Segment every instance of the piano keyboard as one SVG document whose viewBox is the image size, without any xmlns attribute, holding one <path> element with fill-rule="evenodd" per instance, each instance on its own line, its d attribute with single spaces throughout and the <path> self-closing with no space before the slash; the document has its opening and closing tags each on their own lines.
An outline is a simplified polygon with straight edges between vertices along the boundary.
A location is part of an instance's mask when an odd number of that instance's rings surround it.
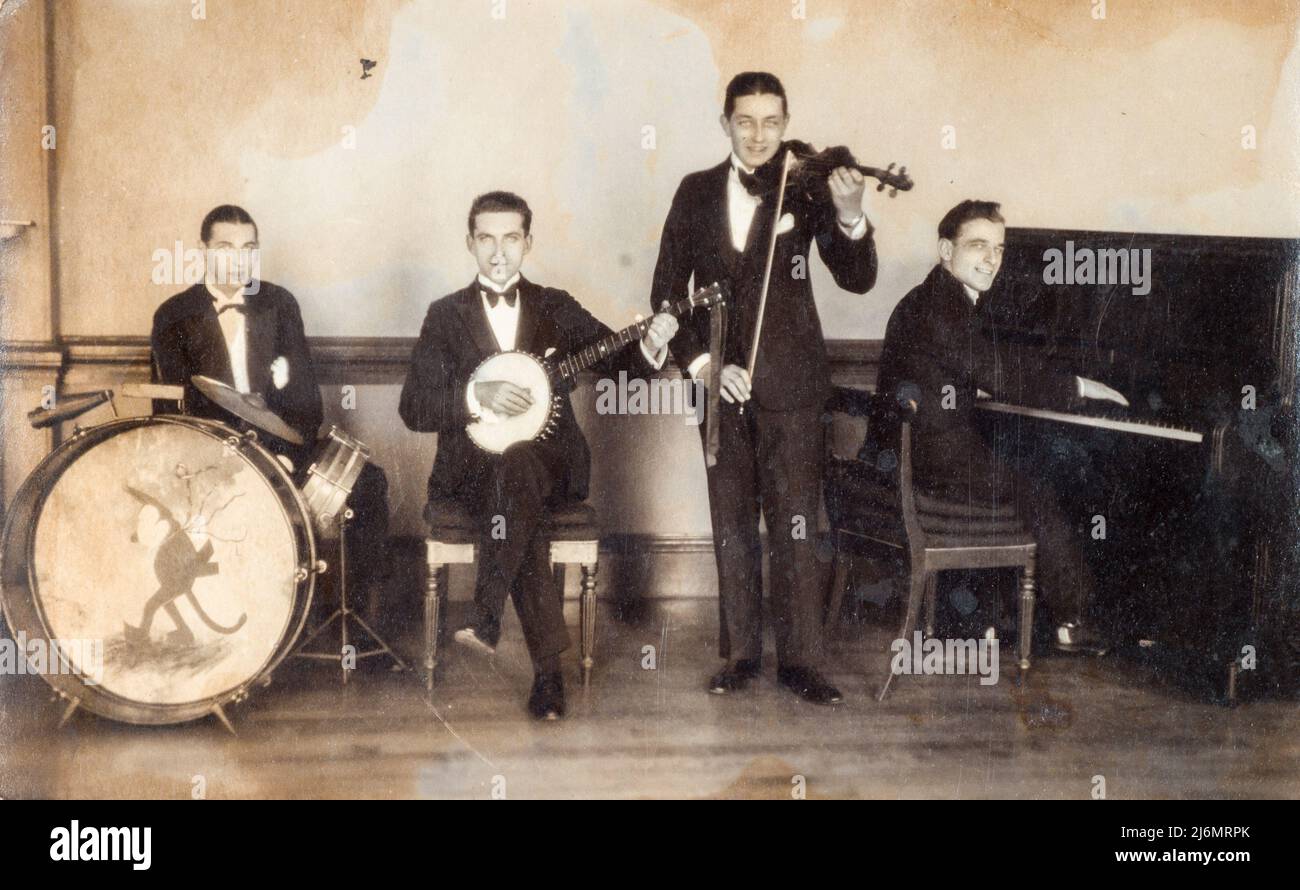
<svg viewBox="0 0 1300 890">
<path fill-rule="evenodd" d="M 1047 410 L 993 401 L 980 401 L 977 405 L 979 409 L 1111 430 L 1128 433 L 1198 443 L 1203 441 L 1203 435 L 1195 431 L 1162 424 Z"/>
</svg>

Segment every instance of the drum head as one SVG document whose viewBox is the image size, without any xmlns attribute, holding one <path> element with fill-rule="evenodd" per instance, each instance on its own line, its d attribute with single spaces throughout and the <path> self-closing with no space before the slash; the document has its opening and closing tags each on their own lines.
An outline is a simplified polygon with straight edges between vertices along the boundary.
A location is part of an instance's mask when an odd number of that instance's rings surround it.
<svg viewBox="0 0 1300 890">
<path fill-rule="evenodd" d="M 34 598 L 49 637 L 63 641 L 100 641 L 103 662 L 97 677 L 89 664 L 73 664 L 88 685 L 130 702 L 163 707 L 215 699 L 247 683 L 269 667 L 295 628 L 301 537 L 274 475 L 258 468 L 246 450 L 231 446 L 213 429 L 171 422 L 130 426 L 82 452 L 54 481 L 41 507 L 31 539 Z"/>
</svg>

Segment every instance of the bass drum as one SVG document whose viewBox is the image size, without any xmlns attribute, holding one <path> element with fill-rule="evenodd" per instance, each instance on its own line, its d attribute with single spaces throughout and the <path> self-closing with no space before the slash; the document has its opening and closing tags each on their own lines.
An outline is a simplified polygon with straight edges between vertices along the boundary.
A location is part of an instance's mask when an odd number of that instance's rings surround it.
<svg viewBox="0 0 1300 890">
<path fill-rule="evenodd" d="M 213 421 L 175 416 L 126 418 L 78 431 L 39 465 L 18 491 L 4 525 L 0 568 L 5 616 L 15 639 L 40 640 L 50 655 L 42 675 L 61 695 L 104 717 L 137 724 L 168 724 L 194 719 L 239 701 L 285 657 L 304 628 L 319 566 L 310 514 L 284 467 L 254 439 Z"/>
</svg>

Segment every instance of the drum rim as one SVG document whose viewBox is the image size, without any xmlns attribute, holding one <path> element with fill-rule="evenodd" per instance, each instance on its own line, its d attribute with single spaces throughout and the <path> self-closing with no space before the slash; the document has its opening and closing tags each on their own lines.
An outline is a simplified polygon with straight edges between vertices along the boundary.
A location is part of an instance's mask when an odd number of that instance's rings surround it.
<svg viewBox="0 0 1300 890">
<path fill-rule="evenodd" d="M 233 687 L 195 701 L 172 703 L 151 703 L 130 699 L 95 684 L 86 683 L 81 672 L 43 672 L 40 676 L 64 698 L 76 700 L 82 708 L 116 721 L 139 724 L 162 725 L 188 721 L 211 713 L 224 704 L 242 701 L 252 688 L 272 673 L 294 648 L 309 617 L 317 571 L 317 549 L 312 517 L 299 489 L 282 463 L 260 443 L 255 432 L 242 433 L 216 420 L 178 415 L 148 415 L 113 419 L 91 427 L 81 428 L 47 455 L 29 474 L 13 498 L 16 505 L 31 486 L 36 494 L 28 511 L 8 511 L 0 540 L 0 560 L 4 559 L 5 544 L 16 531 L 11 528 L 20 512 L 25 512 L 32 520 L 23 534 L 24 574 L 22 591 L 46 639 L 53 639 L 40 597 L 35 575 L 35 537 L 41 513 L 56 483 L 77 458 L 71 459 L 56 475 L 46 479 L 41 472 L 49 469 L 68 451 L 80 446 L 87 452 L 119 432 L 159 423 L 195 429 L 225 440 L 237 440 L 236 449 L 255 471 L 260 469 L 243 450 L 249 447 L 270 467 L 290 497 L 299 514 L 297 521 L 289 515 L 279 489 L 271 486 L 286 522 L 303 530 L 303 536 L 294 540 L 298 568 L 295 572 L 295 600 L 284 629 L 268 657 L 254 673 Z M 0 609 L 11 632 L 16 632 L 8 587 L 0 583 Z M 35 487 L 44 480 L 44 491 Z M 305 566 L 306 577 L 298 577 Z M 0 565 L 0 582 L 5 577 Z M 98 441 L 87 443 L 93 435 Z"/>
</svg>

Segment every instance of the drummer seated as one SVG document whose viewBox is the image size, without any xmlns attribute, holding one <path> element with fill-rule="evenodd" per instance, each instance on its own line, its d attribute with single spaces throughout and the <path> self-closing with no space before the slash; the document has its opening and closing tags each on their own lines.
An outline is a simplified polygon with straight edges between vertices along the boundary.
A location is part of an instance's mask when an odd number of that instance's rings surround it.
<svg viewBox="0 0 1300 890">
<path fill-rule="evenodd" d="M 472 381 L 476 368 L 488 357 L 507 349 L 558 357 L 612 332 L 566 292 L 523 279 L 519 269 L 533 244 L 531 210 L 522 197 L 506 192 L 492 192 L 476 197 L 469 212 L 466 245 L 477 266 L 478 276 L 464 288 L 434 301 L 428 309 L 401 394 L 400 415 L 410 430 L 438 433 L 437 451 L 428 486 L 431 501 L 453 500 L 474 516 L 479 529 L 479 562 L 472 621 L 454 635 L 459 644 L 488 655 L 496 651 L 506 598 L 513 598 L 535 673 L 528 708 L 538 719 L 558 719 L 565 711 L 560 655 L 570 645 L 559 592 L 555 587 L 542 523 L 547 508 L 557 502 L 586 500 L 591 453 L 565 396 L 554 431 L 548 438 L 515 443 L 500 454 L 487 453 L 471 442 L 465 427 L 485 410 L 504 417 L 518 416 L 534 403 L 534 394 L 508 380 Z M 663 313 L 654 317 L 640 347 L 618 351 L 595 365 L 597 373 L 643 377 L 662 366 L 677 321 Z"/>
<path fill-rule="evenodd" d="M 154 413 L 179 413 L 216 420 L 239 430 L 257 429 L 259 443 L 290 463 L 300 480 L 316 454 L 318 433 L 323 419 L 321 396 L 299 306 L 289 290 L 260 278 L 259 230 L 245 209 L 223 204 L 210 211 L 199 226 L 205 256 L 205 278 L 163 302 L 154 313 L 151 337 L 152 382 L 181 386 L 182 401 L 154 400 Z M 367 463 L 357 479 L 347 503 L 355 514 L 348 528 L 349 590 L 371 592 L 372 608 L 387 567 L 388 504 L 386 475 L 380 467 Z M 197 375 L 214 379 L 260 402 L 301 440 L 300 445 L 232 414 L 202 393 L 192 379 Z"/>
</svg>

